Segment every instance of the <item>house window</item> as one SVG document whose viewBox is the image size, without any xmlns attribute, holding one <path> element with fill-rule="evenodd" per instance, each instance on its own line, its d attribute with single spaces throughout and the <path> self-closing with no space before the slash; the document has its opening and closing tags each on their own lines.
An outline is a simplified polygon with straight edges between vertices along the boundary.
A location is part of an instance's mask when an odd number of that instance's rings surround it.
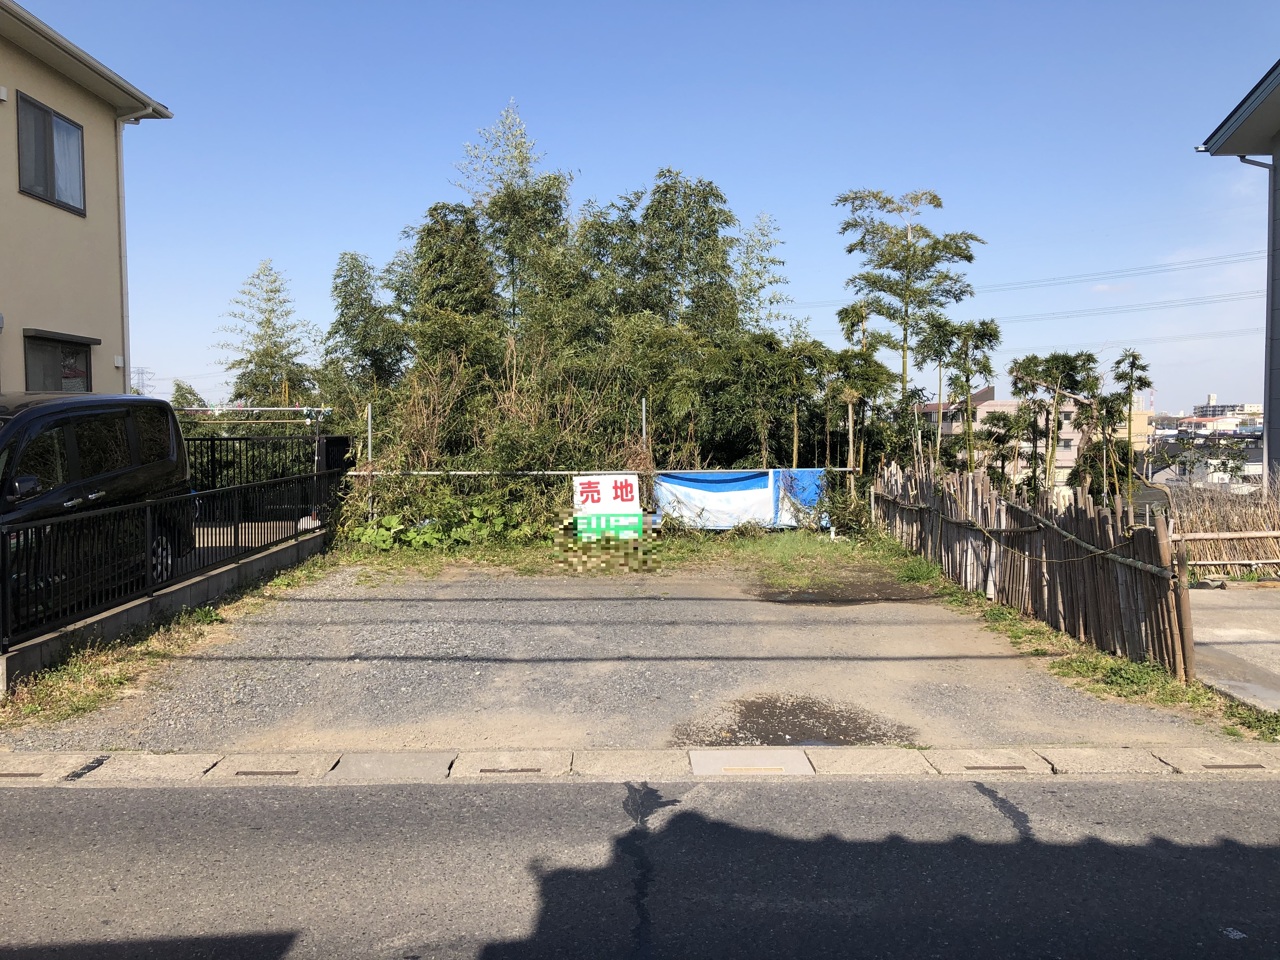
<svg viewBox="0 0 1280 960">
<path fill-rule="evenodd" d="M 79 125 L 26 96 L 19 93 L 17 114 L 18 118 L 19 186 L 20 191 L 82 215 L 85 211 L 83 156 L 83 128 Z"/>
<path fill-rule="evenodd" d="M 1069 450 L 1073 448 L 1074 441 L 1070 438 L 1060 438 L 1057 445 L 1059 449 L 1065 450 Z"/>
<path fill-rule="evenodd" d="M 90 349 L 102 341 L 94 338 L 62 336 L 40 332 L 26 332 L 24 339 L 27 390 L 34 392 L 90 392 L 92 388 Z"/>
</svg>

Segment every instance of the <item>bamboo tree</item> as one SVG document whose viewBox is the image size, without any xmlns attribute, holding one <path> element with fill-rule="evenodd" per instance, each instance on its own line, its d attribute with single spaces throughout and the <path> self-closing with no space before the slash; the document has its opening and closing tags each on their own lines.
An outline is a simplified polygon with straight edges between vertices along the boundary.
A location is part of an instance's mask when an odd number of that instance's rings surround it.
<svg viewBox="0 0 1280 960">
<path fill-rule="evenodd" d="M 928 190 L 912 191 L 897 198 L 878 190 L 855 190 L 839 195 L 834 204 L 848 207 L 849 213 L 839 232 L 853 237 L 845 252 L 863 256 L 865 269 L 851 277 L 845 284 L 858 295 L 857 306 L 867 317 L 878 316 L 896 328 L 901 358 L 900 401 L 907 399 L 911 340 L 931 317 L 941 316 L 943 308 L 971 296 L 973 291 L 963 275 L 947 268 L 950 264 L 973 261 L 973 245 L 984 242 L 973 233 L 957 232 L 938 235 L 917 221 L 925 208 L 942 209 L 942 201 L 936 193 Z"/>
<path fill-rule="evenodd" d="M 918 368 L 930 363 L 936 366 L 938 382 L 934 459 L 936 464 L 941 465 L 942 431 L 944 400 L 943 391 L 944 371 L 951 359 L 957 344 L 958 327 L 942 315 L 934 315 L 923 325 L 916 343 L 916 363 Z"/>
<path fill-rule="evenodd" d="M 975 467 L 973 444 L 973 412 L 972 397 L 975 380 L 979 379 L 989 384 L 995 375 L 990 353 L 1001 343 L 1001 334 L 998 324 L 993 320 L 980 320 L 955 324 L 953 347 L 950 353 L 950 364 L 965 398 L 965 414 L 964 427 L 967 461 L 967 468 L 972 471 Z"/>
<path fill-rule="evenodd" d="M 1133 504 L 1134 472 L 1133 420 L 1135 394 L 1152 388 L 1153 382 L 1148 375 L 1149 366 L 1137 351 L 1127 347 L 1113 364 L 1112 369 L 1113 378 L 1123 387 L 1126 399 L 1127 443 L 1127 501 Z"/>
</svg>

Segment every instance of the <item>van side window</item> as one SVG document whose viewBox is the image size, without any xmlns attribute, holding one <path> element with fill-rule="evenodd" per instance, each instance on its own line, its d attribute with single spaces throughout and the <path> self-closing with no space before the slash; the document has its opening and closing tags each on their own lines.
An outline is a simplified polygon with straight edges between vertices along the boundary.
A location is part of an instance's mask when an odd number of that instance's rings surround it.
<svg viewBox="0 0 1280 960">
<path fill-rule="evenodd" d="M 39 482 L 39 492 L 46 492 L 63 485 L 67 480 L 67 464 L 63 426 L 56 426 L 44 430 L 27 444 L 23 450 L 13 476 L 34 476 Z"/>
<path fill-rule="evenodd" d="M 80 461 L 80 476 L 82 480 L 128 468 L 132 463 L 124 412 L 78 417 L 74 422 L 75 435 Z"/>
<path fill-rule="evenodd" d="M 157 406 L 137 407 L 133 412 L 139 441 L 141 463 L 146 464 L 170 460 L 173 456 L 170 421 L 167 412 Z"/>
</svg>

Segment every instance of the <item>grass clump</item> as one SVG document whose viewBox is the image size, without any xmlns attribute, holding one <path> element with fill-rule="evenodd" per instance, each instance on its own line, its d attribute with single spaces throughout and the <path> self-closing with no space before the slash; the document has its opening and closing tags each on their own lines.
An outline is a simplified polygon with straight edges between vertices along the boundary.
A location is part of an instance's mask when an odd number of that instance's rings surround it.
<svg viewBox="0 0 1280 960">
<path fill-rule="evenodd" d="M 131 633 L 111 642 L 92 644 L 74 651 L 60 664 L 19 681 L 12 693 L 0 702 L 0 728 L 17 726 L 33 720 L 50 723 L 68 719 L 91 711 L 111 700 L 136 683 L 152 668 L 181 654 L 205 635 L 208 627 L 223 621 L 222 615 L 213 607 L 202 607 L 195 610 L 185 610 L 156 627 Z"/>
<path fill-rule="evenodd" d="M 19 726 L 30 722 L 53 723 L 85 714 L 107 703 L 146 679 L 157 667 L 180 656 L 225 621 L 253 612 L 266 602 L 288 590 L 316 580 L 338 562 L 332 555 L 318 555 L 280 574 L 264 584 L 228 595 L 215 604 L 184 610 L 157 623 L 129 633 L 111 641 L 91 643 L 69 653 L 62 662 L 19 681 L 9 694 L 0 698 L 0 729 Z"/>
<path fill-rule="evenodd" d="M 976 616 L 986 628 L 1007 637 L 1012 645 L 1024 655 L 1047 659 L 1050 672 L 1091 693 L 1159 706 L 1183 708 L 1202 720 L 1223 723 L 1223 732 L 1230 736 L 1250 736 L 1269 742 L 1280 742 L 1280 713 L 1261 710 L 1228 698 L 1199 681 L 1182 683 L 1156 662 L 1138 663 L 1100 651 L 1011 608 L 987 599 L 983 594 L 967 591 L 943 577 L 939 566 L 910 552 L 889 537 L 878 536 L 868 542 L 867 551 L 895 573 L 900 582 L 933 585 L 937 596 L 948 605 Z"/>
</svg>

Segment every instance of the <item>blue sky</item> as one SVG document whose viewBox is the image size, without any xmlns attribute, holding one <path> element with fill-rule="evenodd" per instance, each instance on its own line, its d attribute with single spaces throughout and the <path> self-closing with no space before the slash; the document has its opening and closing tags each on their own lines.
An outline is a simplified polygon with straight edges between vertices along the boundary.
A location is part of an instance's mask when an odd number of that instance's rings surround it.
<svg viewBox="0 0 1280 960">
<path fill-rule="evenodd" d="M 973 231 L 987 240 L 968 274 L 977 287 L 1262 251 L 1265 245 L 1265 172 L 1192 151 L 1280 56 L 1280 5 L 1270 2 L 877 3 L 787 4 L 719 3 L 571 4 L 567 3 L 265 2 L 174 3 L 168 0 L 22 0 L 32 12 L 172 109 L 176 118 L 127 130 L 126 163 L 134 364 L 154 370 L 156 392 L 167 397 L 172 377 L 188 379 L 211 400 L 224 394 L 217 329 L 242 280 L 266 257 L 287 274 L 300 315 L 323 328 L 330 322 L 329 281 L 339 252 L 355 249 L 385 263 L 399 245 L 399 233 L 433 202 L 462 198 L 449 183 L 462 148 L 514 98 L 548 165 L 575 173 L 574 200 L 605 199 L 646 184 L 663 165 L 716 181 L 744 222 L 765 210 L 779 221 L 796 314 L 810 316 L 813 331 L 836 343 L 834 311 L 858 262 L 844 253 L 834 196 L 851 188 L 936 189 L 947 204 L 932 225 Z M 1131 343 L 1151 359 L 1159 409 L 1186 410 L 1210 391 L 1235 402 L 1261 400 L 1263 300 L 1256 298 L 1138 312 L 1007 323 L 1001 365 L 1019 353 L 1063 347 L 1097 349 L 1105 361 Z M 1096 282 L 981 293 L 952 311 L 956 319 L 1067 312 L 1262 290 L 1264 261 L 1255 260 Z"/>
</svg>

